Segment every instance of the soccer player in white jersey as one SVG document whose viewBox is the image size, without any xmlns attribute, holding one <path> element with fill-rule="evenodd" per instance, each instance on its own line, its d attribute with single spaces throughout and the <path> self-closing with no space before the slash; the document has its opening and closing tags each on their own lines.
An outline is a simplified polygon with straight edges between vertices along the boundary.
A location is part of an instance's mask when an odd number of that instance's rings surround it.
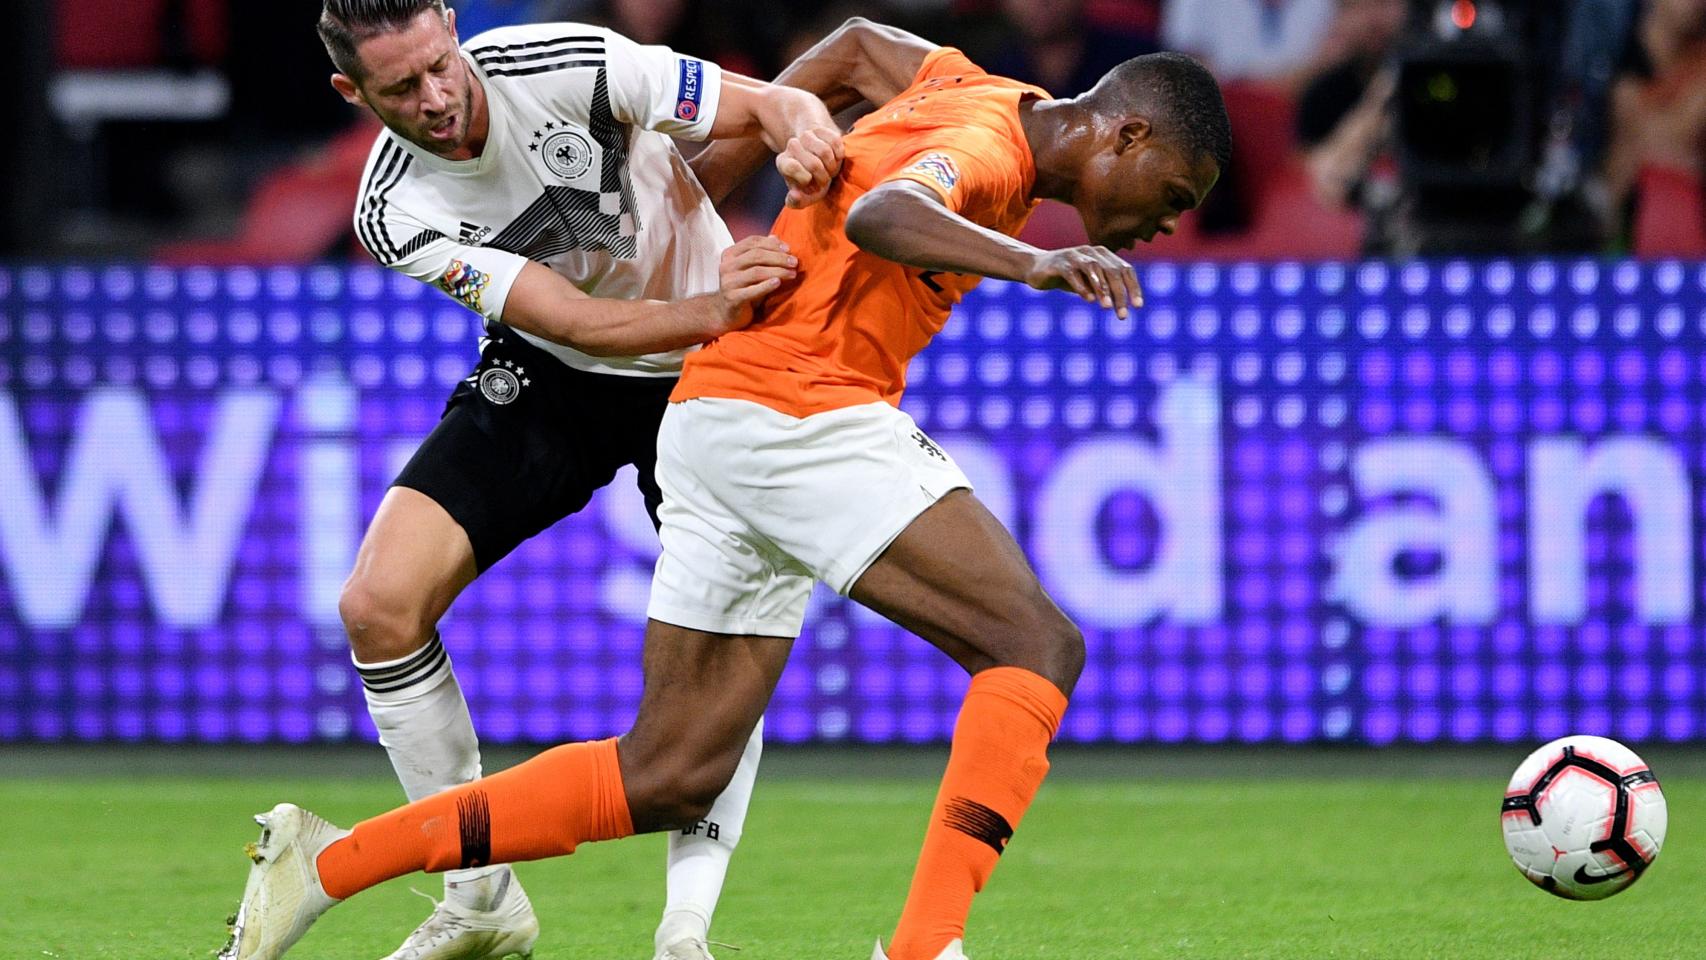
<svg viewBox="0 0 1706 960">
<path fill-rule="evenodd" d="M 760 137 L 775 150 L 794 206 L 820 198 L 840 164 L 840 135 L 816 97 L 722 72 L 716 65 L 586 25 L 559 23 L 496 29 L 459 46 L 453 13 L 439 0 L 325 0 L 318 30 L 337 69 L 331 83 L 349 103 L 370 108 L 385 124 L 367 164 L 354 221 L 360 241 L 380 263 L 445 291 L 486 320 L 479 365 L 451 396 L 442 420 L 385 494 L 339 602 L 371 716 L 408 797 L 418 799 L 480 777 L 478 744 L 467 706 L 437 634 L 437 623 L 467 584 L 522 542 L 578 509 L 624 465 L 633 464 L 654 523 L 660 495 L 652 475 L 657 427 L 687 348 L 750 321 L 749 305 L 792 275 L 792 259 L 773 237 L 736 244 L 669 138 Z M 479 960 L 529 954 L 539 931 L 532 907 L 508 866 L 471 863 L 446 875 L 445 898 L 390 960 Z M 699 830 L 672 835 L 667 864 L 667 902 L 655 942 L 660 960 L 705 959 L 709 925 L 750 798 L 762 737 L 755 731 L 736 777 Z M 229 955 L 248 957 L 239 928 Z"/>
</svg>

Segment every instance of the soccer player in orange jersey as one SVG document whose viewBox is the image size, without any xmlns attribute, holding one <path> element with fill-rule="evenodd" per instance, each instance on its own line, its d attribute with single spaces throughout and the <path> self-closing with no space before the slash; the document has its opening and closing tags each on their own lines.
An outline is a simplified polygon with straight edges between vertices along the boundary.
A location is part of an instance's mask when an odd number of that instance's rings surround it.
<svg viewBox="0 0 1706 960">
<path fill-rule="evenodd" d="M 1046 753 L 1085 658 L 1081 634 L 1046 594 L 1014 539 L 977 500 L 954 461 L 898 409 L 908 362 L 946 322 L 952 305 L 985 275 L 1073 293 L 1124 315 L 1142 299 L 1132 268 L 1110 251 L 1167 232 L 1210 191 L 1230 154 L 1228 124 L 1215 80 L 1187 57 L 1162 53 L 1126 61 L 1080 98 L 1053 101 L 1043 90 L 987 74 L 962 55 L 898 30 L 853 20 L 778 78 L 819 95 L 834 109 L 865 99 L 881 105 L 848 133 L 840 176 L 821 204 L 783 212 L 774 230 L 799 260 L 799 279 L 768 297 L 750 328 L 725 335 L 689 359 L 658 438 L 663 552 L 654 575 L 640 715 L 622 739 L 559 746 L 522 765 L 342 830 L 288 803 L 272 810 L 243 905 L 251 922 L 293 937 L 339 899 L 399 874 L 571 853 L 578 843 L 695 825 L 730 778 L 798 636 L 812 582 L 818 579 L 934 643 L 972 674 L 910 891 L 885 956 L 894 960 L 957 960 L 973 895 L 983 887 L 1048 770 Z M 1042 197 L 1072 203 L 1098 245 L 1044 252 L 1013 238 Z M 714 197 L 763 161 L 761 148 L 713 145 L 697 165 Z"/>
</svg>

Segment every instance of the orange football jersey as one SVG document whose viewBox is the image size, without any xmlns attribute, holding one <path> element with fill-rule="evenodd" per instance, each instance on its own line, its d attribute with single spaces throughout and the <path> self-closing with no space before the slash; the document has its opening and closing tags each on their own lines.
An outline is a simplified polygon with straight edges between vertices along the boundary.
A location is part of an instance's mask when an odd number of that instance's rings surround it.
<svg viewBox="0 0 1706 960">
<path fill-rule="evenodd" d="M 908 179 L 938 192 L 949 208 L 975 223 L 1013 236 L 1019 232 L 1036 204 L 1028 198 L 1036 176 L 1034 160 L 1020 124 L 1019 104 L 1027 97 L 1049 97 L 1042 89 L 988 74 L 952 47 L 929 53 L 911 87 L 858 122 L 845 138 L 845 160 L 838 179 L 823 201 L 803 210 L 784 209 L 772 230 L 800 261 L 798 275 L 762 302 L 750 327 L 725 335 L 689 357 L 672 400 L 712 397 L 750 400 L 797 417 L 879 400 L 898 405 L 904 389 L 906 365 L 946 323 L 952 306 L 983 278 L 971 275 L 936 273 L 897 264 L 862 251 L 845 237 L 847 211 L 868 191 L 885 182 Z"/>
</svg>

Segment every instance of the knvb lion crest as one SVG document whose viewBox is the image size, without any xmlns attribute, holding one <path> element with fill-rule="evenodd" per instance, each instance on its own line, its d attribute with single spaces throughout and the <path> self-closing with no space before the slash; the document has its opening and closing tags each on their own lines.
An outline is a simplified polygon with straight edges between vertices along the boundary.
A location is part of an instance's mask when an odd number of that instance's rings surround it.
<svg viewBox="0 0 1706 960">
<path fill-rule="evenodd" d="M 537 155 L 552 174 L 566 181 L 577 180 L 591 169 L 594 157 L 594 147 L 586 133 L 565 123 L 550 121 L 534 132 L 528 151 Z"/>
</svg>

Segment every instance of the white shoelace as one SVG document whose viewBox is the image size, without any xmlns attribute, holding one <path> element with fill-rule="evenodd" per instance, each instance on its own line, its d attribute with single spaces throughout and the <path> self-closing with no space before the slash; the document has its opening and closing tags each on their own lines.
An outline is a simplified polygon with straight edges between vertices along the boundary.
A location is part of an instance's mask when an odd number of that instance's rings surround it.
<svg viewBox="0 0 1706 960">
<path fill-rule="evenodd" d="M 434 904 L 433 913 L 416 928 L 404 945 L 435 946 L 453 938 L 459 933 L 472 929 L 467 920 L 451 910 L 445 909 L 448 904 L 434 897 L 411 886 L 410 891 Z M 418 935 L 436 924 L 437 929 L 428 932 L 427 939 L 423 942 L 413 943 Z"/>
<path fill-rule="evenodd" d="M 718 941 L 706 940 L 696 941 L 700 944 L 703 944 L 705 948 L 702 952 L 708 956 L 709 954 L 709 947 L 715 947 L 739 953 L 741 948 L 735 945 L 729 943 Z M 675 941 L 676 944 L 681 941 Z"/>
</svg>

